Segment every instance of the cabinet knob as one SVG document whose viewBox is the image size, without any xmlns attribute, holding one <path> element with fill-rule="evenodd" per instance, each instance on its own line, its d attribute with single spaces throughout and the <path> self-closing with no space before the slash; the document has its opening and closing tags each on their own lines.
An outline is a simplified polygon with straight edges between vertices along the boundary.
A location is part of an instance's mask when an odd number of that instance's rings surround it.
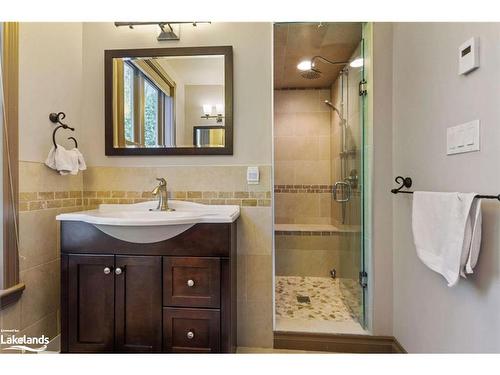
<svg viewBox="0 0 500 375">
<path fill-rule="evenodd" d="M 193 339 L 195 335 L 193 331 L 188 331 L 186 335 L 187 338 L 191 340 L 192 339 Z"/>
<path fill-rule="evenodd" d="M 105 267 L 103 271 L 106 275 L 111 273 L 111 269 L 109 267 Z"/>
<path fill-rule="evenodd" d="M 115 274 L 118 275 L 122 274 L 122 269 L 118 267 L 115 269 Z"/>
<path fill-rule="evenodd" d="M 189 287 L 193 287 L 195 284 L 194 280 L 190 279 L 187 281 L 187 286 Z"/>
</svg>

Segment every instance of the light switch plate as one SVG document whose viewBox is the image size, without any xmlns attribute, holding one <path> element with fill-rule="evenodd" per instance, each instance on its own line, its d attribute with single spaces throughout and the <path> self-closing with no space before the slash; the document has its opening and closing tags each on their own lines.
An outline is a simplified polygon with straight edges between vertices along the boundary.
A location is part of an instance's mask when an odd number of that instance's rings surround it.
<svg viewBox="0 0 500 375">
<path fill-rule="evenodd" d="M 477 120 L 452 127 L 447 128 L 447 155 L 451 155 L 461 153 L 471 152 L 480 150 L 480 120 Z"/>
<path fill-rule="evenodd" d="M 248 167 L 247 170 L 247 183 L 252 185 L 255 184 L 259 184 L 260 176 L 258 167 Z"/>
</svg>

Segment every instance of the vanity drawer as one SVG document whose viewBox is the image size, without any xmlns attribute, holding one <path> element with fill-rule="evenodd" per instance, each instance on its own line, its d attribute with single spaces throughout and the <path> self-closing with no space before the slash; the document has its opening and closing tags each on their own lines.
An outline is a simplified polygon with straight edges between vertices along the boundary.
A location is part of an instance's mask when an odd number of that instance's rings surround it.
<svg viewBox="0 0 500 375">
<path fill-rule="evenodd" d="M 220 310 L 182 308 L 163 308 L 164 351 L 168 352 L 187 353 L 216 353 L 220 352 Z"/>
<path fill-rule="evenodd" d="M 205 307 L 210 308 L 220 308 L 220 258 L 184 257 L 163 257 L 163 302 L 165 306 Z"/>
</svg>

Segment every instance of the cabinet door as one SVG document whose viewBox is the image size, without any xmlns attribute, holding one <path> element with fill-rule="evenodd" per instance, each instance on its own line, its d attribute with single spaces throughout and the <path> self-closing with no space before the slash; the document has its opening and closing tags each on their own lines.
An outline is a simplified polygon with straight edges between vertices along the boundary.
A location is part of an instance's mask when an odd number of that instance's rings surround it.
<svg viewBox="0 0 500 375">
<path fill-rule="evenodd" d="M 162 344 L 162 297 L 161 290 L 162 286 L 161 275 L 161 256 L 116 256 L 115 279 L 116 285 L 115 320 L 115 334 L 116 352 L 160 352 Z"/>
<path fill-rule="evenodd" d="M 114 255 L 68 255 L 68 271 L 67 275 L 68 281 L 68 352 L 112 352 L 114 341 Z"/>
</svg>

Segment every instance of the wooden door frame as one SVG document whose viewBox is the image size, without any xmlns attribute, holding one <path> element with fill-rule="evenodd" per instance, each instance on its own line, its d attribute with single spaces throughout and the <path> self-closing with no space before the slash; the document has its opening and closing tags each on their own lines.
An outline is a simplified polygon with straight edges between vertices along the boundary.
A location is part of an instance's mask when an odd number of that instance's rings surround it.
<svg viewBox="0 0 500 375">
<path fill-rule="evenodd" d="M 15 302 L 20 298 L 25 287 L 19 280 L 18 238 L 19 234 L 18 227 L 19 218 L 18 209 L 19 200 L 18 153 L 18 124 L 19 80 L 19 22 L 5 22 L 3 26 L 3 49 L 2 53 L 3 83 L 5 105 L 4 112 L 5 127 L 2 129 L 3 151 L 3 241 L 3 264 L 4 268 L 3 289 L 0 289 L 0 310 Z"/>
</svg>

